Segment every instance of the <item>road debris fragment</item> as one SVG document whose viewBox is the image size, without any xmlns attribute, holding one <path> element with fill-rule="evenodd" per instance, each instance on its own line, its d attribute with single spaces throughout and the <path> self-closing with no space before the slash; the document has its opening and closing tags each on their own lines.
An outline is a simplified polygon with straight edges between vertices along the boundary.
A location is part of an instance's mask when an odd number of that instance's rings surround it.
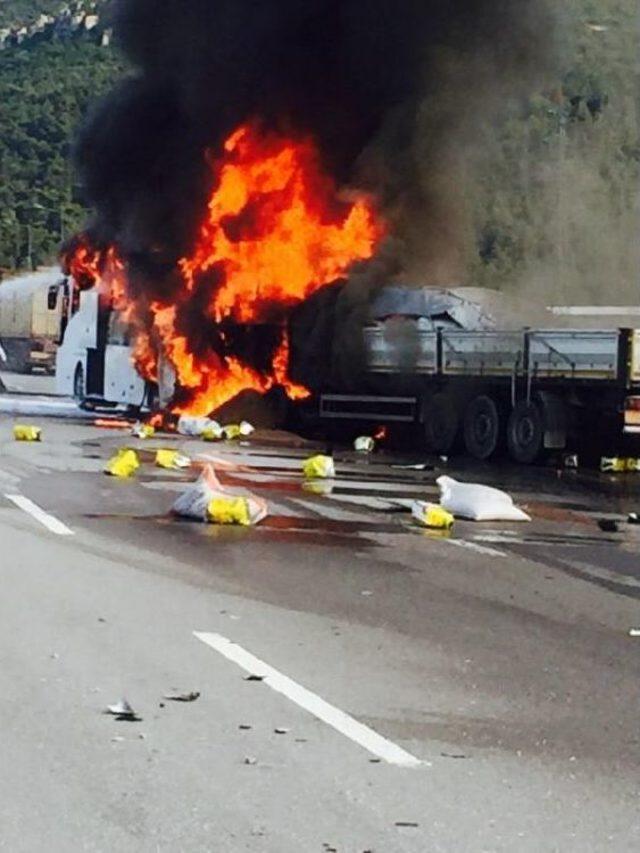
<svg viewBox="0 0 640 853">
<path fill-rule="evenodd" d="M 449 530 L 454 526 L 454 516 L 449 512 L 439 505 L 428 502 L 420 501 L 414 501 L 411 508 L 412 516 L 422 525 L 430 529 Z"/>
<path fill-rule="evenodd" d="M 247 731 L 252 730 L 252 726 L 247 724 L 241 724 L 237 727 L 242 731 Z"/>
<path fill-rule="evenodd" d="M 628 633 L 630 637 L 640 637 L 640 628 L 631 628 Z"/>
<path fill-rule="evenodd" d="M 410 821 L 396 821 L 395 824 L 396 827 L 402 827 L 415 828 L 419 827 L 419 823 Z"/>
<path fill-rule="evenodd" d="M 104 473 L 119 478 L 131 478 L 141 465 L 138 454 L 133 450 L 129 448 L 120 448 L 117 452 L 108 462 L 104 469 Z"/>
<path fill-rule="evenodd" d="M 598 526 L 601 531 L 606 532 L 613 533 L 618 532 L 619 527 L 618 522 L 614 519 L 602 518 L 597 520 Z"/>
<path fill-rule="evenodd" d="M 33 425 L 24 425 L 18 424 L 14 426 L 13 430 L 14 440 L 22 442 L 41 442 L 41 428 Z"/>
<path fill-rule="evenodd" d="M 174 470 L 185 469 L 191 467 L 191 459 L 185 455 L 177 451 L 166 449 L 159 449 L 156 453 L 155 463 L 157 467 L 165 469 Z"/>
<path fill-rule="evenodd" d="M 254 674 L 250 674 L 246 676 L 245 675 L 244 680 L 250 682 L 260 682 L 264 681 L 265 677 L 266 676 L 262 676 Z"/>
<path fill-rule="evenodd" d="M 193 691 L 186 693 L 181 693 L 165 694 L 162 698 L 168 701 L 180 702 L 184 703 L 188 703 L 196 701 L 200 696 L 200 692 Z"/>
<path fill-rule="evenodd" d="M 280 735 L 284 735 L 289 733 L 290 729 L 289 728 L 281 727 L 277 727 L 275 728 L 274 729 L 274 733 Z"/>
<path fill-rule="evenodd" d="M 245 766 L 246 765 L 252 766 L 257 764 L 257 760 L 255 757 L 247 756 L 249 757 L 245 757 L 244 762 Z"/>
<path fill-rule="evenodd" d="M 433 470 L 434 466 L 426 463 L 421 463 L 417 464 L 392 464 L 390 467 L 397 470 L 420 471 Z"/>
<path fill-rule="evenodd" d="M 370 436 L 360 436 L 355 439 L 354 444 L 354 448 L 357 452 L 364 453 L 371 453 L 375 450 L 376 442 L 374 438 Z"/>
<path fill-rule="evenodd" d="M 308 459 L 304 462 L 303 469 L 304 476 L 309 479 L 315 479 L 332 478 L 336 475 L 334 459 L 330 456 L 322 455 L 317 455 Z"/>
<path fill-rule="evenodd" d="M 225 439 L 230 440 L 235 440 L 244 437 L 248 437 L 256 431 L 253 425 L 246 421 L 243 421 L 239 424 L 234 424 L 228 425 L 223 428 L 223 434 Z"/>
<path fill-rule="evenodd" d="M 564 468 L 571 469 L 579 469 L 579 458 L 577 454 L 565 454 L 562 458 L 562 463 Z"/>
<path fill-rule="evenodd" d="M 142 718 L 134 710 L 127 699 L 123 698 L 118 702 L 112 705 L 107 706 L 105 713 L 114 716 L 119 721 L 124 721 L 135 722 L 142 721 Z"/>
<path fill-rule="evenodd" d="M 627 519 L 628 523 L 634 525 L 639 525 L 640 523 L 640 515 L 636 512 L 630 512 Z"/>
<path fill-rule="evenodd" d="M 515 506 L 511 497 L 506 493 L 497 489 L 481 485 L 459 482 L 447 476 L 441 476 L 436 481 L 441 493 L 441 507 L 457 517 L 475 521 L 531 521 L 530 517 L 522 510 Z"/>
</svg>

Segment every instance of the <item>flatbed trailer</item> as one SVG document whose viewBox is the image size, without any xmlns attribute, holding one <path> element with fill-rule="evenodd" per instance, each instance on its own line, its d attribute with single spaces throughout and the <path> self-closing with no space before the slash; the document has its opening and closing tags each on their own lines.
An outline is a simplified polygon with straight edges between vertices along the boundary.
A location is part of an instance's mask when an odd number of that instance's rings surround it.
<svg viewBox="0 0 640 853">
<path fill-rule="evenodd" d="M 331 389 L 320 397 L 320 418 L 418 424 L 426 449 L 446 454 L 460 438 L 467 452 L 477 459 L 489 459 L 505 445 L 512 459 L 521 463 L 532 463 L 546 451 L 568 448 L 576 438 L 590 438 L 606 454 L 622 436 L 640 436 L 640 329 L 591 330 L 573 329 L 470 330 L 446 328 L 424 329 L 419 321 L 403 318 L 399 335 L 397 317 L 392 323 L 380 321 L 363 328 L 366 374 L 363 393 L 353 395 Z"/>
</svg>

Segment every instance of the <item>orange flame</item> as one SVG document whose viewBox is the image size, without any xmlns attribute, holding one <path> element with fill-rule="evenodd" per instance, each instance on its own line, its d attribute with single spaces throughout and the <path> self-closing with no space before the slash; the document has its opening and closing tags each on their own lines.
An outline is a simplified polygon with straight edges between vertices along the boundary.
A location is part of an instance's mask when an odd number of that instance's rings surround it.
<svg viewBox="0 0 640 853">
<path fill-rule="evenodd" d="M 248 388 L 263 394 L 280 384 L 291 399 L 304 399 L 310 392 L 289 380 L 289 342 L 284 326 L 290 309 L 319 289 L 344 277 L 354 263 L 371 258 L 384 231 L 369 199 L 361 195 L 351 200 L 340 199 L 334 182 L 322 172 L 316 148 L 310 140 L 289 138 L 272 133 L 264 134 L 251 124 L 238 129 L 225 143 L 222 157 L 213 163 L 215 184 L 193 253 L 178 262 L 179 287 L 172 290 L 171 301 L 140 305 L 128 293 L 126 269 L 114 248 L 96 259 L 82 242 L 69 266 L 80 274 L 99 270 L 99 276 L 115 306 L 132 325 L 135 333 L 134 360 L 140 372 L 149 379 L 158 375 L 158 353 L 172 364 L 176 375 L 179 401 L 172 408 L 177 413 L 208 414 Z M 242 354 L 229 349 L 219 323 L 282 325 L 281 337 L 270 357 L 270 368 L 259 370 L 243 361 Z M 201 323 L 193 322 L 193 304 L 200 305 Z"/>
</svg>

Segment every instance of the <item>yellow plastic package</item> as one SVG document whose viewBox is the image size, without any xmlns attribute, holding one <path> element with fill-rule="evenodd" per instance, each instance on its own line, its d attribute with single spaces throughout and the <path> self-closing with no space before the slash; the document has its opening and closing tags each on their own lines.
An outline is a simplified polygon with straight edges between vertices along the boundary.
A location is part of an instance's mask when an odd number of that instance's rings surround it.
<svg viewBox="0 0 640 853">
<path fill-rule="evenodd" d="M 230 440 L 235 440 L 239 438 L 242 434 L 239 425 L 229 425 L 223 428 L 223 432 L 225 439 Z"/>
<path fill-rule="evenodd" d="M 228 497 L 216 497 L 209 502 L 207 509 L 207 517 L 210 522 L 220 524 L 235 524 L 243 526 L 249 526 L 251 525 L 248 503 L 246 499 L 242 498 Z"/>
<path fill-rule="evenodd" d="M 266 502 L 253 496 L 248 497 L 228 495 L 221 493 L 214 496 L 207 505 L 207 520 L 215 524 L 249 526 L 257 524 L 265 518 L 268 511 Z"/>
<path fill-rule="evenodd" d="M 335 464 L 332 457 L 324 455 L 317 455 L 306 460 L 303 466 L 303 472 L 305 477 L 309 479 L 319 479 L 335 477 Z"/>
<path fill-rule="evenodd" d="M 419 501 L 415 501 L 412 507 L 412 516 L 424 526 L 431 529 L 446 530 L 450 530 L 454 524 L 454 516 L 439 505 L 427 502 Z"/>
<path fill-rule="evenodd" d="M 114 457 L 111 458 L 104 469 L 105 473 L 118 478 L 128 478 L 132 476 L 140 466 L 140 461 L 137 453 L 133 450 L 129 448 L 121 448 Z"/>
<path fill-rule="evenodd" d="M 156 453 L 156 457 L 155 462 L 156 466 L 166 469 L 182 469 L 189 468 L 191 464 L 191 460 L 186 456 L 177 451 L 165 449 L 159 449 Z"/>
<path fill-rule="evenodd" d="M 154 436 L 156 431 L 152 425 L 143 423 L 136 423 L 132 429 L 132 435 L 138 438 L 142 439 L 146 439 L 150 438 Z"/>
<path fill-rule="evenodd" d="M 205 428 L 200 437 L 205 441 L 212 442 L 221 441 L 224 437 L 224 431 L 220 424 L 214 421 L 210 425 Z"/>
<path fill-rule="evenodd" d="M 35 426 L 25 425 L 15 425 L 13 431 L 15 441 L 33 442 L 37 442 L 41 440 L 41 428 Z"/>
</svg>

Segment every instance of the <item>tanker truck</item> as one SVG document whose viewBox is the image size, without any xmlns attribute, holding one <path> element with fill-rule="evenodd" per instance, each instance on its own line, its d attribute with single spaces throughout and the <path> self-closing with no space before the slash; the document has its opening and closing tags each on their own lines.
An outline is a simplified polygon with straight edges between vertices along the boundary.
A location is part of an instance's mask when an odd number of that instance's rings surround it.
<svg viewBox="0 0 640 853">
<path fill-rule="evenodd" d="M 66 312 L 64 293 L 64 279 L 59 269 L 54 267 L 6 280 L 0 283 L 0 346 L 4 354 L 1 358 L 0 366 L 15 372 L 27 373 L 37 369 L 52 373 L 55 368 L 56 349 L 63 335 Z"/>
</svg>

